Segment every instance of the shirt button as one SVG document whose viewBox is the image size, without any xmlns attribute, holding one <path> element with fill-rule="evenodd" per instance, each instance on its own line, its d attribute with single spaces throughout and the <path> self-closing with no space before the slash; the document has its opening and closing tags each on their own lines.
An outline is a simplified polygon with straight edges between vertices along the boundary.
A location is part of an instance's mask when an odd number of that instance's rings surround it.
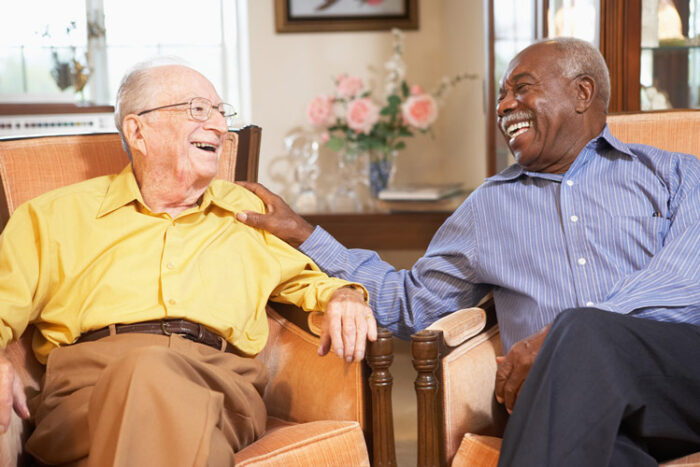
<svg viewBox="0 0 700 467">
<path fill-rule="evenodd" d="M 567 180 L 566 183 L 569 186 L 573 186 L 574 182 L 571 180 Z"/>
<path fill-rule="evenodd" d="M 576 215 L 572 215 L 570 218 L 571 222 L 575 222 L 574 223 L 578 221 L 579 219 Z"/>
<path fill-rule="evenodd" d="M 590 301 L 588 301 L 587 303 L 586 301 L 586 306 L 589 307 L 590 307 L 594 306 L 594 302 Z"/>
<path fill-rule="evenodd" d="M 175 265 L 171 262 L 168 262 L 166 266 L 167 268 L 167 269 L 171 270 L 175 269 Z"/>
<path fill-rule="evenodd" d="M 168 304 L 173 305 L 177 304 L 176 303 L 176 300 L 172 299 L 169 299 L 168 302 Z"/>
<path fill-rule="evenodd" d="M 586 259 L 584 258 L 579 258 L 578 260 L 578 264 L 582 266 L 586 264 Z"/>
</svg>

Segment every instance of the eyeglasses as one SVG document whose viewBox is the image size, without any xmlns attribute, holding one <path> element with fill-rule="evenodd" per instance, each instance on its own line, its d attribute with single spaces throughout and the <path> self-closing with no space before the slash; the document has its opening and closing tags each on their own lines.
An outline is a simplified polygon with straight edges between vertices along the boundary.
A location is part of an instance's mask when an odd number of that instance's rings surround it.
<svg viewBox="0 0 700 467">
<path fill-rule="evenodd" d="M 192 119 L 200 121 L 207 121 L 210 117 L 212 108 L 216 108 L 219 113 L 225 118 L 227 125 L 231 125 L 233 117 L 237 115 L 232 105 L 225 103 L 221 103 L 214 107 L 210 100 L 200 97 L 195 97 L 188 101 L 174 104 L 166 105 L 142 111 L 136 114 L 139 116 L 155 111 L 179 106 L 188 105 L 189 107 L 189 114 Z"/>
</svg>

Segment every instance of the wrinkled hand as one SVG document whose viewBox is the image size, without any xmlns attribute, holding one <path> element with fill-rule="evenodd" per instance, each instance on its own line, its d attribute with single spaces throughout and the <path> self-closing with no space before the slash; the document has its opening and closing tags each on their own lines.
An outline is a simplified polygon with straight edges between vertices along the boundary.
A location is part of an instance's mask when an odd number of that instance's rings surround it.
<svg viewBox="0 0 700 467">
<path fill-rule="evenodd" d="M 10 423 L 11 412 L 13 408 L 18 415 L 25 419 L 29 419 L 30 415 L 23 386 L 19 377 L 14 367 L 1 350 L 0 352 L 0 434 L 5 433 Z"/>
<path fill-rule="evenodd" d="M 334 292 L 325 311 L 321 328 L 321 335 L 318 353 L 322 356 L 327 354 L 332 347 L 338 357 L 343 358 L 348 362 L 359 361 L 364 358 L 367 338 L 373 342 L 377 340 L 377 326 L 372 311 L 365 301 L 361 291 L 348 287 L 343 287 Z"/>
<path fill-rule="evenodd" d="M 259 183 L 239 181 L 236 183 L 251 191 L 263 201 L 268 212 L 264 214 L 247 211 L 237 214 L 237 219 L 247 225 L 265 230 L 269 232 L 293 246 L 297 247 L 307 239 L 313 231 L 313 227 L 287 205 L 282 198 L 270 191 Z"/>
<path fill-rule="evenodd" d="M 496 375 L 495 392 L 496 398 L 499 403 L 504 403 L 508 412 L 511 413 L 521 388 L 532 366 L 549 330 L 549 325 L 538 332 L 514 344 L 511 349 L 505 357 L 497 357 L 498 367 Z"/>
</svg>

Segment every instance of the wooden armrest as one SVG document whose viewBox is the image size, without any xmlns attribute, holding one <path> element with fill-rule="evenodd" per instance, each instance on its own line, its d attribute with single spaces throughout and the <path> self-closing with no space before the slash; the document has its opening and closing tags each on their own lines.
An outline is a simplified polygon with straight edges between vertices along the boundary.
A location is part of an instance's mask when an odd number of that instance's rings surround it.
<svg viewBox="0 0 700 467">
<path fill-rule="evenodd" d="M 418 409 L 418 466 L 450 464 L 463 436 L 467 432 L 489 435 L 500 435 L 507 419 L 506 411 L 495 401 L 494 392 L 496 365 L 496 356 L 502 355 L 500 336 L 496 322 L 492 302 L 488 301 L 480 308 L 460 310 L 455 318 L 447 316 L 428 328 L 413 335 L 412 340 L 413 363 L 417 373 L 415 384 Z M 449 344 L 446 338 L 447 333 L 452 333 Z"/>
<path fill-rule="evenodd" d="M 452 313 L 442 318 L 430 325 L 427 329 L 430 330 L 442 331 L 444 343 L 450 347 L 456 347 L 463 343 L 483 330 L 487 322 L 485 309 L 473 307 L 472 308 L 462 309 Z"/>
<path fill-rule="evenodd" d="M 366 356 L 363 362 L 348 363 L 332 354 L 321 357 L 317 354 L 319 339 L 310 330 L 314 325 L 308 314 L 295 307 L 271 303 L 272 309 L 268 309 L 270 332 L 267 345 L 258 357 L 262 359 L 270 370 L 270 379 L 265 394 L 265 400 L 269 415 L 292 421 L 303 422 L 318 420 L 358 420 L 363 428 L 369 452 L 372 453 L 373 465 L 395 465 L 395 445 L 392 412 L 391 392 L 393 381 L 389 368 L 393 360 L 392 333 L 379 327 L 377 342 L 368 342 Z"/>
</svg>

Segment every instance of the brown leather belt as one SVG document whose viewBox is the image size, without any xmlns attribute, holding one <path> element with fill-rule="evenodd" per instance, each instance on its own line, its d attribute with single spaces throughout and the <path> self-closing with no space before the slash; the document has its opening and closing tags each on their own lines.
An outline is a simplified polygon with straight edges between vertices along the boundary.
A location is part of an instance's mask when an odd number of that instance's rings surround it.
<svg viewBox="0 0 700 467">
<path fill-rule="evenodd" d="M 162 320 L 147 321 L 127 324 L 114 324 L 116 334 L 131 333 L 144 333 L 162 335 L 168 336 L 172 334 L 178 334 L 190 340 L 221 350 L 232 353 L 238 353 L 233 345 L 226 341 L 224 339 L 201 324 L 182 319 L 166 319 Z M 89 342 L 97 340 L 110 335 L 110 327 L 106 327 L 99 329 L 90 331 L 81 335 L 75 343 Z"/>
</svg>

